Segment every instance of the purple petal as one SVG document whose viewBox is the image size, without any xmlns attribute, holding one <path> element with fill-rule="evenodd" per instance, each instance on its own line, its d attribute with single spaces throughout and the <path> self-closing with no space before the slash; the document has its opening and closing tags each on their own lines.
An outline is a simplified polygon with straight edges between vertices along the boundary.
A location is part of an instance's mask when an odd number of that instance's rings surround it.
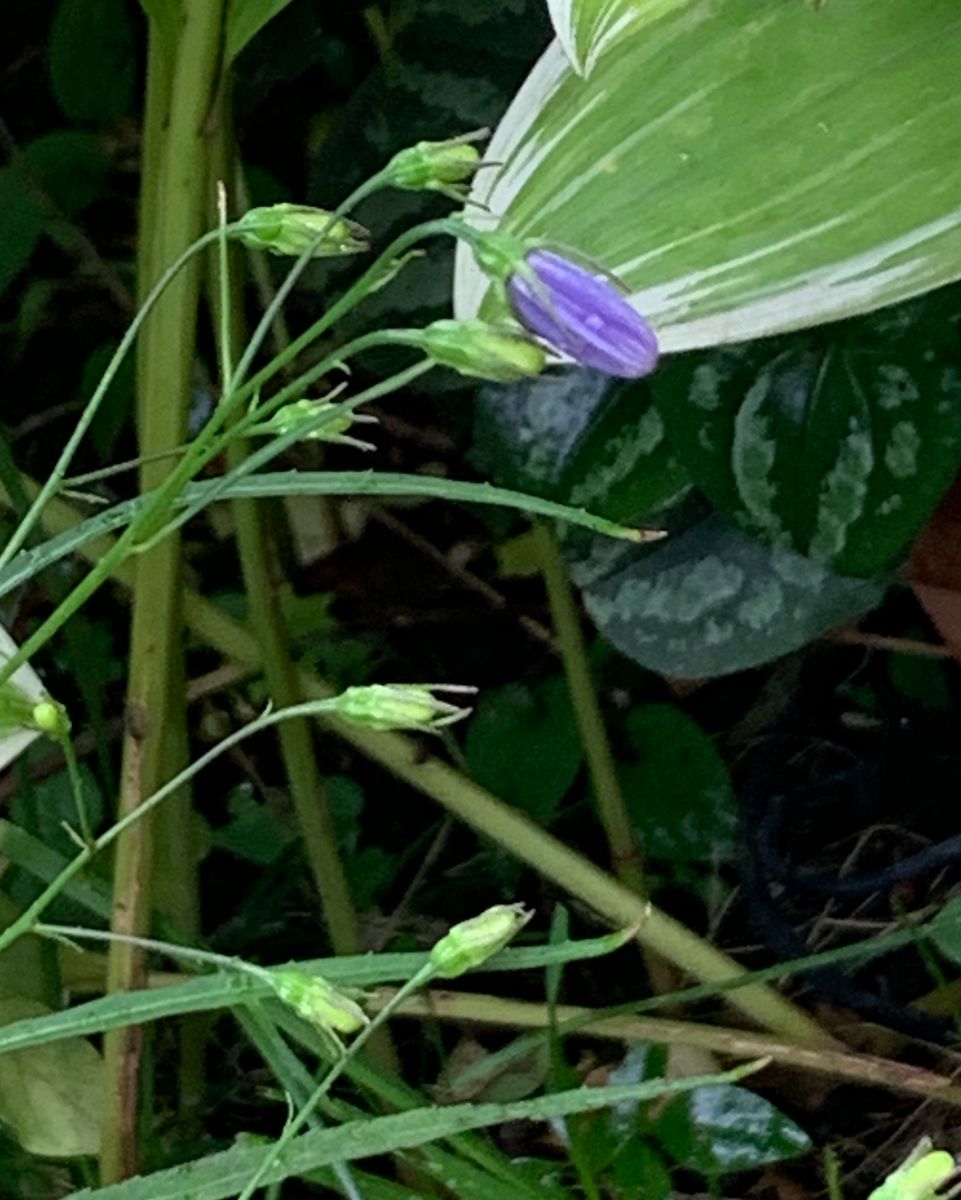
<svg viewBox="0 0 961 1200">
<path fill-rule="evenodd" d="M 638 378 L 653 372 L 658 356 L 658 344 L 653 330 L 604 276 L 595 276 L 584 268 L 553 252 L 538 249 L 528 253 L 525 260 L 534 278 L 516 272 L 508 282 L 508 295 L 514 312 L 521 324 L 562 353 L 582 364 L 617 377 Z"/>
</svg>

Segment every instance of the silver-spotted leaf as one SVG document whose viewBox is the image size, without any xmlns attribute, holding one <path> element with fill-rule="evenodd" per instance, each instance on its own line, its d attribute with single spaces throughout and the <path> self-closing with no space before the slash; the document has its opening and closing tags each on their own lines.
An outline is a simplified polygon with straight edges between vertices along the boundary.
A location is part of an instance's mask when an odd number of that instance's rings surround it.
<svg viewBox="0 0 961 1200">
<path fill-rule="evenodd" d="M 903 554 L 956 473 L 961 460 L 961 348 L 956 328 L 961 296 L 954 289 L 813 335 L 718 350 L 708 355 L 682 356 L 666 364 L 652 384 L 674 445 L 698 486 L 720 510 L 767 544 L 794 549 L 844 574 L 869 576 L 887 568 Z"/>
<path fill-rule="evenodd" d="M 729 1084 L 700 1087 L 670 1102 L 659 1119 L 656 1129 L 657 1138 L 677 1163 L 710 1179 L 755 1168 L 803 1153 L 810 1148 L 810 1139 L 802 1129 L 767 1100 L 744 1088 Z"/>
<path fill-rule="evenodd" d="M 668 675 L 687 678 L 712 677 L 752 667 L 794 651 L 835 626 L 847 622 L 876 605 L 883 594 L 882 582 L 838 576 L 815 562 L 785 549 L 766 546 L 714 514 L 648 549 L 615 547 L 596 538 L 592 558 L 574 565 L 574 578 L 582 583 L 587 610 L 605 637 L 620 651 L 645 667 Z"/>
</svg>

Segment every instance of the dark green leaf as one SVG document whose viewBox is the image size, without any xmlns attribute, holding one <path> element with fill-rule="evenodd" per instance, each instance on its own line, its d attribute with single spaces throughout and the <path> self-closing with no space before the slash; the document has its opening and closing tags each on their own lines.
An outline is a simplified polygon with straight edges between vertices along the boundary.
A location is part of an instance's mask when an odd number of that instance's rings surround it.
<svg viewBox="0 0 961 1200">
<path fill-rule="evenodd" d="M 480 699 L 468 728 L 466 754 L 471 775 L 478 784 L 489 789 L 507 802 L 526 811 L 541 823 L 548 823 L 573 782 L 582 761 L 582 749 L 564 678 L 558 674 L 533 690 L 519 683 L 485 692 Z"/>
<path fill-rule="evenodd" d="M 843 574 L 871 576 L 901 557 L 961 464 L 961 376 L 957 324 L 961 295 L 953 288 L 817 335 L 759 343 L 674 359 L 655 378 L 653 386 L 673 440 L 694 481 L 718 507 L 748 531 L 766 541 L 815 557 Z"/>
<path fill-rule="evenodd" d="M 43 230 L 46 221 L 34 198 L 28 191 L 20 178 L 12 168 L 1 168 L 0 173 L 0 292 L 6 288 L 30 259 Z"/>
<path fill-rule="evenodd" d="M 649 704 L 634 710 L 628 718 L 629 735 L 638 759 L 635 764 L 621 768 L 623 794 L 635 828 L 642 834 L 647 854 L 655 858 L 681 862 L 702 861 L 731 852 L 739 818 L 727 768 L 708 736 L 684 713 L 668 704 Z"/>
<path fill-rule="evenodd" d="M 240 52 L 257 34 L 264 25 L 289 5 L 290 0 L 230 0 L 228 8 L 225 55 L 228 63 L 234 59 Z"/>
<path fill-rule="evenodd" d="M 770 661 L 800 647 L 835 626 L 854 618 L 877 604 L 884 592 L 880 582 L 841 577 L 790 551 L 766 547 L 730 525 L 721 516 L 710 516 L 651 548 L 623 548 L 593 539 L 593 557 L 575 566 L 575 578 L 582 582 L 587 609 L 606 638 L 620 651 L 647 668 L 676 677 L 701 678 L 725 674 Z"/>
<path fill-rule="evenodd" d="M 617 1189 L 617 1194 L 625 1200 L 666 1200 L 672 1194 L 672 1184 L 670 1172 L 662 1157 L 653 1146 L 636 1137 L 629 1141 L 610 1166 L 611 1177 Z"/>
<path fill-rule="evenodd" d="M 553 497 L 563 493 L 562 477 L 590 423 L 603 408 L 610 389 L 610 381 L 599 373 L 582 370 L 564 370 L 508 386 L 486 387 L 479 395 L 476 410 L 475 438 L 477 456 L 484 469 L 503 485 Z"/>
<path fill-rule="evenodd" d="M 690 485 L 688 474 L 670 445 L 662 415 L 654 404 L 648 384 L 609 382 L 603 404 L 593 413 L 586 413 L 589 424 L 564 467 L 563 491 L 574 504 L 590 507 L 603 514 L 619 513 L 622 520 L 637 520 L 670 506 L 686 493 Z"/>
<path fill-rule="evenodd" d="M 69 217 L 77 216 L 103 194 L 107 182 L 109 165 L 98 135 L 78 130 L 60 130 L 43 135 L 26 146 L 23 153 L 23 165 L 45 194 Z"/>
<path fill-rule="evenodd" d="M 602 512 L 620 512 L 622 519 L 635 519 L 670 504 L 687 486 L 687 474 L 667 442 L 663 421 L 645 384 L 623 383 L 586 369 L 568 368 L 508 387 L 486 387 L 479 397 L 475 430 L 478 459 L 497 480 L 550 497 L 578 496 L 577 504 L 591 502 Z"/>
<path fill-rule="evenodd" d="M 961 897 L 955 897 L 947 902 L 928 927 L 929 936 L 936 947 L 950 962 L 961 965 Z"/>
<path fill-rule="evenodd" d="M 75 122 L 107 123 L 129 113 L 133 107 L 137 72 L 137 58 L 134 32 L 127 0 L 61 0 L 53 21 L 49 43 L 49 65 L 52 90 L 65 115 Z"/>
<path fill-rule="evenodd" d="M 258 802 L 243 785 L 231 793 L 228 799 L 230 821 L 225 825 L 211 833 L 211 844 L 227 850 L 248 861 L 260 866 L 269 866 L 278 860 L 294 836 L 293 830 L 283 823 L 281 814 L 267 805 Z"/>
<path fill-rule="evenodd" d="M 746 1089 L 728 1084 L 701 1087 L 670 1102 L 656 1125 L 656 1134 L 661 1143 L 678 1164 L 696 1171 L 710 1179 L 750 1169 L 798 1155 L 809 1149 L 810 1141 L 802 1129 L 766 1100 Z"/>
</svg>

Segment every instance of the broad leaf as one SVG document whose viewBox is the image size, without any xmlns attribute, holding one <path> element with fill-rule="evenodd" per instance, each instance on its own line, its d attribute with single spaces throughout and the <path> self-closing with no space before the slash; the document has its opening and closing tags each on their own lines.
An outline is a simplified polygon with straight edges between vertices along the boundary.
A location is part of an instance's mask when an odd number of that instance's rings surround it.
<svg viewBox="0 0 961 1200">
<path fill-rule="evenodd" d="M 675 358 L 654 378 L 653 386 L 675 447 L 695 482 L 718 508 L 760 539 L 810 556 L 844 574 L 872 575 L 890 566 L 905 550 L 950 483 L 961 461 L 961 370 L 958 366 L 960 295 L 953 289 L 815 334 Z"/>
<path fill-rule="evenodd" d="M 0 1121 L 12 1129 L 19 1143 L 32 1154 L 58 1158 L 97 1154 L 100 1145 L 103 1099 L 102 1065 L 99 1054 L 89 1042 L 75 1037 L 55 1046 L 37 1046 L 0 1056 Z M 0 1000 L 0 1026 L 11 1021 L 44 1014 L 48 1011 L 43 1004 L 20 997 L 10 996 Z"/>
<path fill-rule="evenodd" d="M 112 121 L 129 113 L 133 105 L 138 69 L 134 32 L 127 0 L 61 0 L 51 28 L 48 55 L 52 90 L 64 113 L 73 121 L 103 123 Z"/>
<path fill-rule="evenodd" d="M 572 369 L 511 386 L 484 389 L 478 402 L 475 432 L 478 456 L 486 470 L 504 484 L 556 499 L 567 496 L 573 503 L 592 505 L 600 514 L 619 513 L 618 519 L 631 521 L 667 506 L 688 488 L 688 476 L 667 440 L 664 422 L 646 385 L 613 381 L 594 371 Z"/>
<path fill-rule="evenodd" d="M 803 1153 L 810 1148 L 810 1140 L 803 1130 L 765 1099 L 743 1088 L 729 1085 L 698 1088 L 671 1101 L 659 1120 L 655 1129 L 659 1140 L 678 1163 L 711 1179 L 724 1175 L 751 1169 Z"/>
<path fill-rule="evenodd" d="M 666 350 L 691 349 L 798 328 L 881 307 L 961 276 L 961 44 L 961 12 L 955 0 L 847 0 L 817 5 L 798 0 L 687 0 L 611 42 L 586 80 L 579 77 L 556 42 L 537 63 L 496 132 L 487 157 L 504 166 L 478 176 L 474 197 L 513 230 L 582 248 L 627 282 L 635 307 L 650 317 Z M 463 317 L 479 311 L 488 286 L 463 246 L 459 250 L 456 307 Z"/>
<path fill-rule="evenodd" d="M 633 710 L 628 719 L 629 736 L 638 761 L 621 769 L 622 791 L 633 825 L 643 836 L 646 854 L 654 858 L 680 862 L 703 861 L 730 853 L 738 830 L 738 812 L 727 768 L 707 734 L 687 715 L 669 704 L 649 704 Z"/>
<path fill-rule="evenodd" d="M 546 0 L 558 40 L 575 70 L 582 75 L 588 75 L 605 49 L 671 9 L 680 6 L 686 0 Z"/>
<path fill-rule="evenodd" d="M 523 810 L 541 824 L 548 824 L 574 780 L 584 757 L 564 677 L 558 674 L 534 689 L 516 683 L 484 693 L 469 724 L 465 752 L 471 777 L 508 803 Z"/>
<path fill-rule="evenodd" d="M 712 677 L 755 666 L 797 649 L 823 633 L 877 605 L 884 591 L 878 582 L 840 577 L 810 560 L 783 549 L 767 547 L 713 515 L 648 550 L 633 549 L 625 555 L 594 539 L 592 557 L 575 565 L 575 579 L 582 581 L 587 609 L 606 638 L 623 653 L 645 667 L 672 676 L 690 678 Z"/>
<path fill-rule="evenodd" d="M 234 59 L 240 52 L 257 34 L 264 25 L 280 13 L 289 4 L 291 0 L 230 0 L 227 17 L 225 54 L 228 63 Z"/>
</svg>

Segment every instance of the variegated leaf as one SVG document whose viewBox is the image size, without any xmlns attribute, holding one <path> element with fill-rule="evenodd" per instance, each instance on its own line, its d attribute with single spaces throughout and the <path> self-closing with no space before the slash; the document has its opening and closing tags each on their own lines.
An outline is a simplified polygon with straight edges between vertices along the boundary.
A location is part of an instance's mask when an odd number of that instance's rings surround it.
<svg viewBox="0 0 961 1200">
<path fill-rule="evenodd" d="M 727 343 L 810 325 L 889 304 L 961 276 L 961 6 L 951 0 L 709 0 L 685 0 L 611 41 L 584 80 L 555 41 L 530 74 L 496 132 L 487 156 L 502 167 L 479 174 L 474 196 L 511 230 L 581 248 L 626 282 L 635 306 L 653 321 L 665 351 Z M 461 316 L 478 312 L 488 289 L 465 247 L 459 249 L 455 304 Z"/>
<path fill-rule="evenodd" d="M 687 0 L 547 0 L 549 12 L 558 40 L 574 69 L 581 75 L 588 75 L 607 47 L 644 25 L 683 3 Z"/>
</svg>

